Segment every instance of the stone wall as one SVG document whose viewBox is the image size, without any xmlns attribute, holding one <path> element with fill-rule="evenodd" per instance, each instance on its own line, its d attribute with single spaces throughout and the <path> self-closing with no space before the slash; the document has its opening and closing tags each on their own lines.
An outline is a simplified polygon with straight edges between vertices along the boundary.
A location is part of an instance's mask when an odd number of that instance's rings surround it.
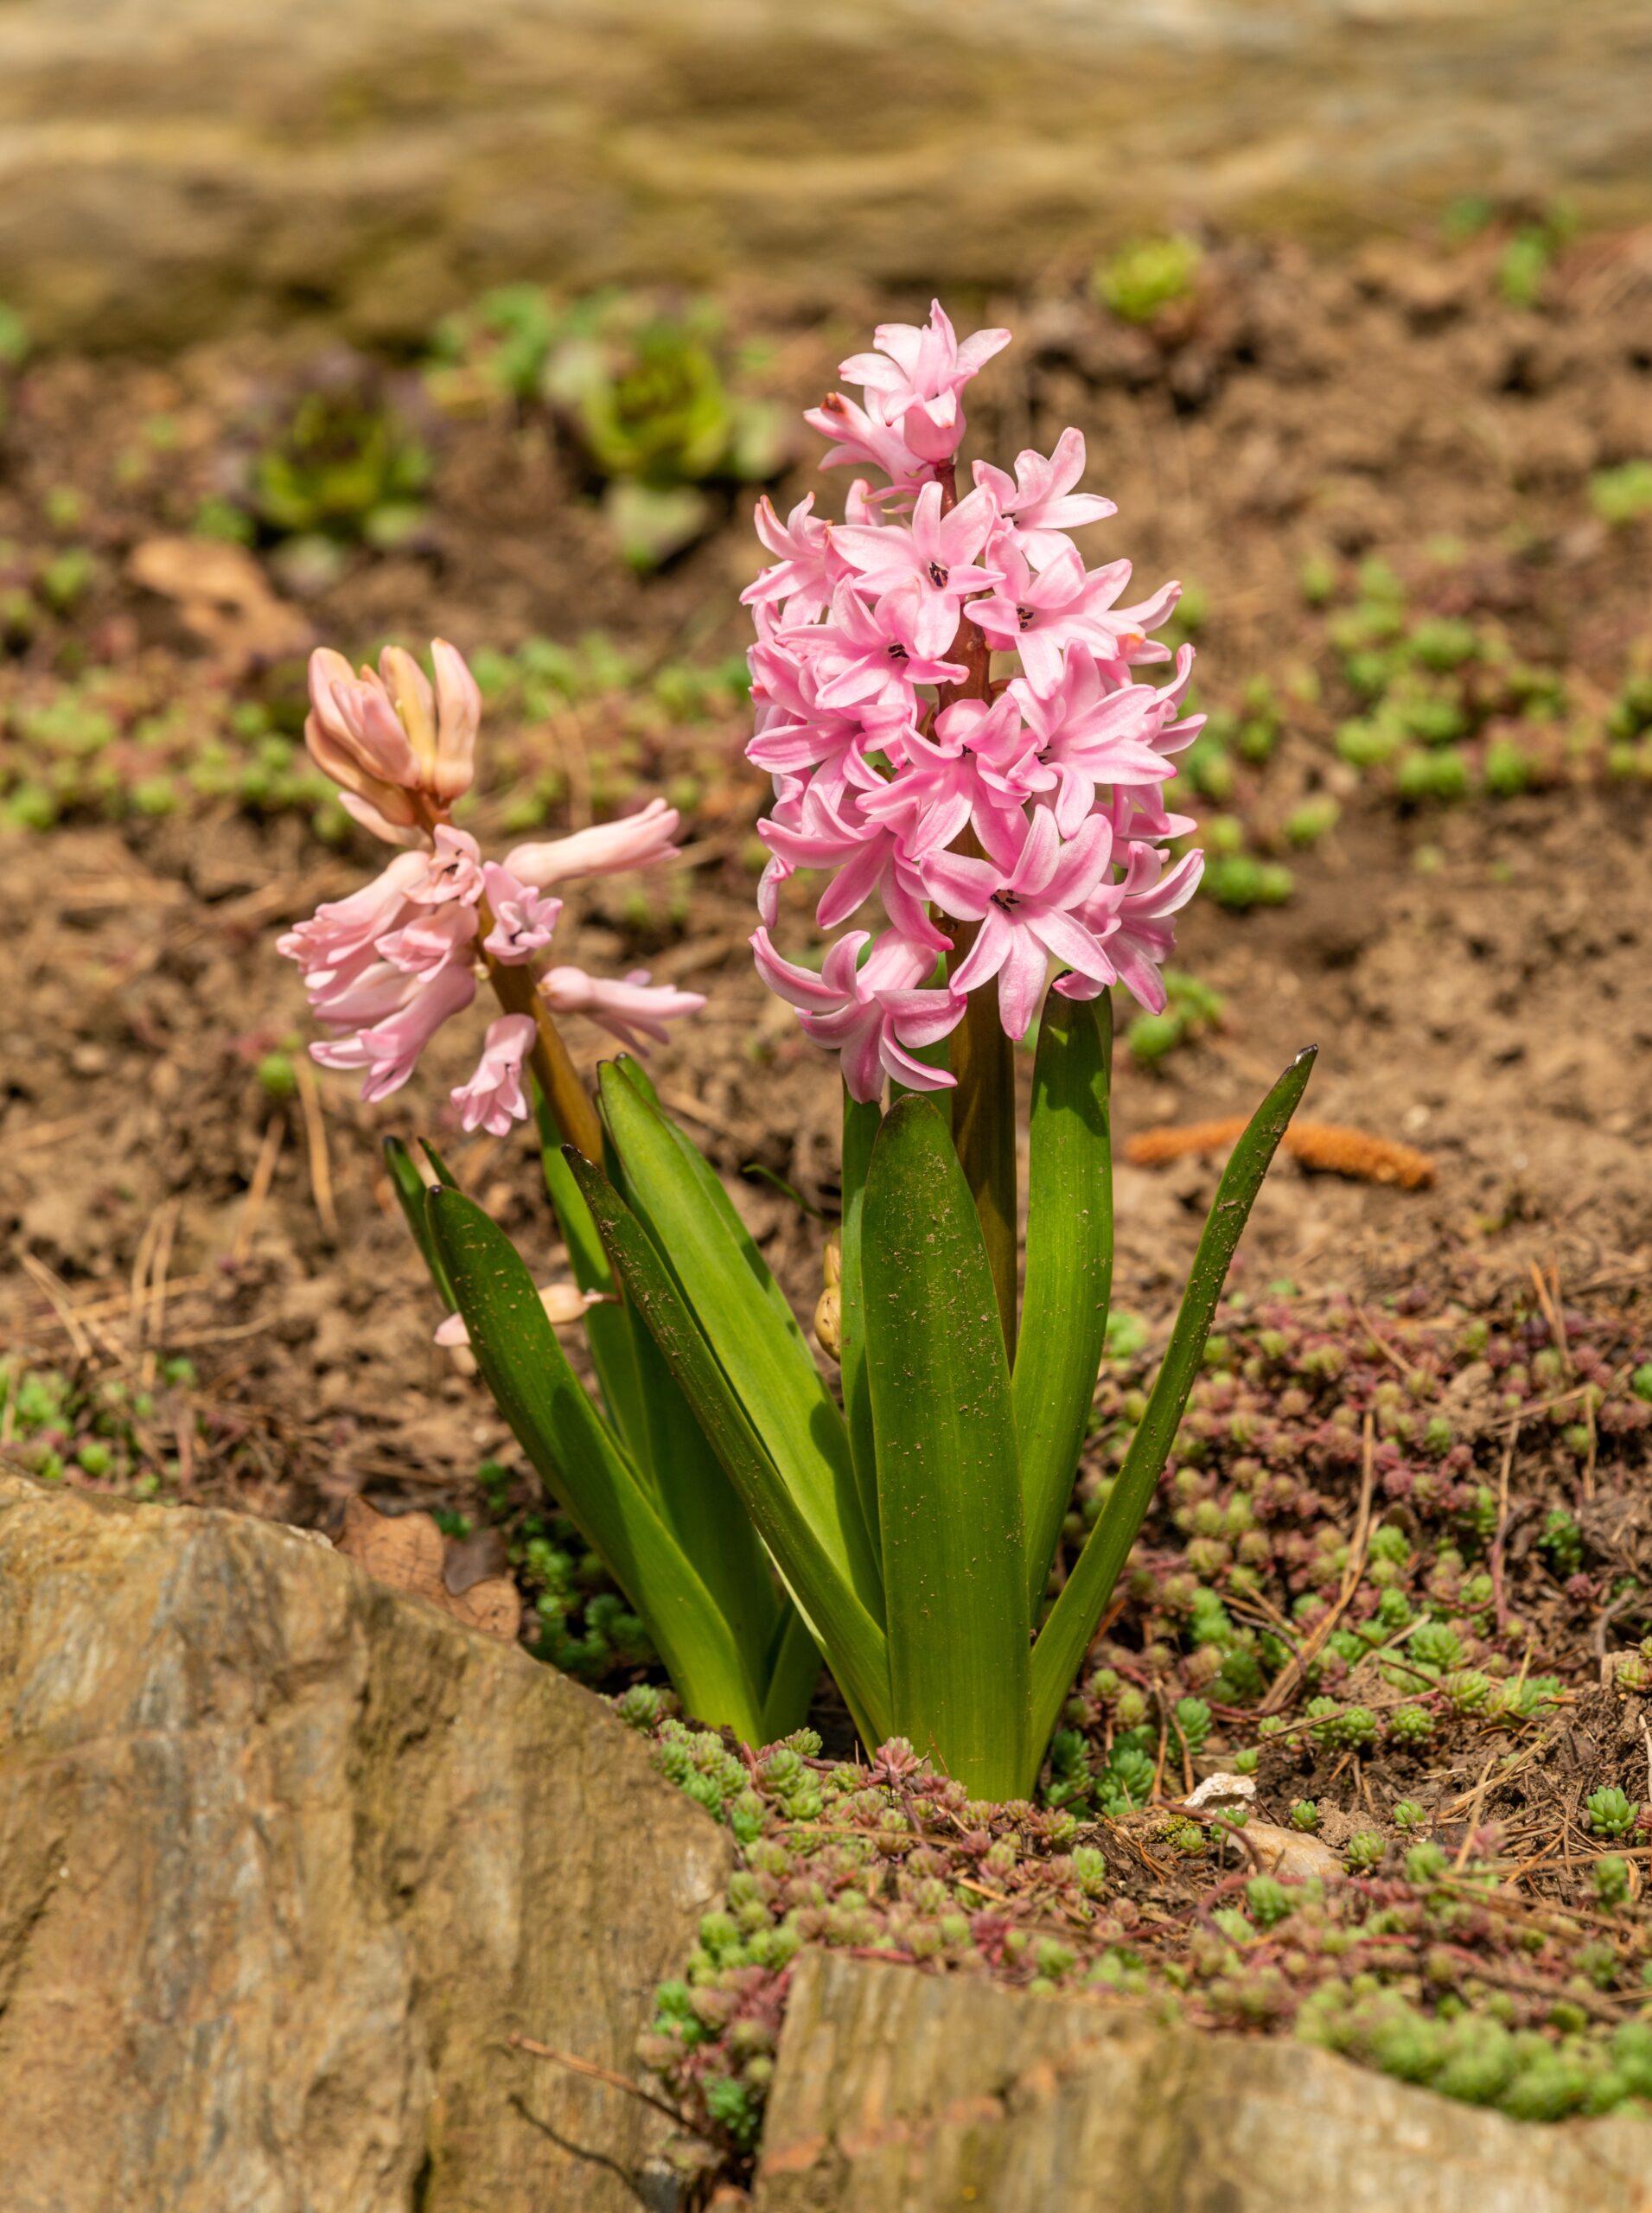
<svg viewBox="0 0 1652 2213">
<path fill-rule="evenodd" d="M 654 2117 L 635 2097 L 513 2048 L 515 2032 L 629 2076 L 656 1981 L 680 1968 L 701 1914 L 722 1900 L 730 1865 L 727 1835 L 656 1774 L 647 1746 L 588 1693 L 515 1649 L 379 1586 L 321 1541 L 226 1513 L 105 1504 L 0 1477 L 0 2204 L 22 2213 L 635 2213 Z"/>
<path fill-rule="evenodd" d="M 915 287 L 1021 282 L 1134 228 L 1199 215 L 1325 229 L 1409 222 L 1464 189 L 1567 189 L 1601 219 L 1652 215 L 1652 11 L 1633 0 L 0 0 L 0 289 L 47 338 L 109 346 L 176 341 L 249 316 L 271 322 L 316 310 L 360 336 L 420 334 L 442 309 L 500 277 L 713 279 L 738 268 L 823 300 L 863 277 Z"/>
<path fill-rule="evenodd" d="M 1152 2027 L 1139 2013 L 1080 1999 L 1042 1998 L 823 1953 L 805 1955 L 795 1972 L 764 2135 L 753 2213 L 926 2213 L 966 2204 L 992 2213 L 1643 2213 L 1652 2208 L 1652 2122 L 1627 2115 L 1546 2127 L 1517 2123 L 1402 2084 L 1289 2040 L 1215 2038 Z"/>
</svg>

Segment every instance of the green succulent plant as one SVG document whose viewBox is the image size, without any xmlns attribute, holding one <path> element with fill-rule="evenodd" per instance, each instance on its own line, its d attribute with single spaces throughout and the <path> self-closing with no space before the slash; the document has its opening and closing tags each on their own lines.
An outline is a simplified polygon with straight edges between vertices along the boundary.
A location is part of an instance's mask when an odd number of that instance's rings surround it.
<svg viewBox="0 0 1652 2213">
<path fill-rule="evenodd" d="M 382 546 L 401 542 L 424 518 L 418 501 L 430 479 L 432 461 L 424 443 L 365 379 L 319 386 L 303 393 L 254 456 L 251 471 L 251 504 L 259 521 L 276 536 L 366 542 Z"/>
<path fill-rule="evenodd" d="M 784 451 L 780 411 L 732 388 L 725 373 L 720 322 L 709 307 L 698 303 L 679 313 L 664 310 L 634 295 L 597 295 L 569 312 L 546 348 L 539 380 L 540 392 L 576 439 L 594 473 L 604 481 L 604 507 L 627 561 L 638 569 L 653 569 L 701 534 L 716 513 L 705 486 L 760 482 L 777 473 Z"/>
</svg>

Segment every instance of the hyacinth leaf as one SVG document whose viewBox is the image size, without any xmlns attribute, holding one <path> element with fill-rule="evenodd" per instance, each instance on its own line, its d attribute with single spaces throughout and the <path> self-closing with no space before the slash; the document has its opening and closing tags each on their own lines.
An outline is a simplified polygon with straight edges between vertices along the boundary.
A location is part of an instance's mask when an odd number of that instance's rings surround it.
<svg viewBox="0 0 1652 2213">
<path fill-rule="evenodd" d="M 877 1135 L 866 1181 L 860 1257 L 866 1311 L 866 1361 L 876 1432 L 894 1725 L 979 1797 L 1006 1798 L 1022 1789 L 1028 1712 L 1029 1628 L 1022 1500 L 1011 1389 L 993 1277 L 971 1191 L 941 1115 L 928 1100 L 910 1095 L 892 1106 Z"/>
<path fill-rule="evenodd" d="M 431 1142 L 422 1136 L 419 1140 L 420 1148 L 435 1176 L 437 1182 L 446 1188 L 462 1190 L 463 1187 L 462 1183 Z"/>
<path fill-rule="evenodd" d="M 610 1067 L 650 1108 L 672 1138 L 677 1158 L 711 1212 L 718 1218 L 738 1246 L 749 1270 L 781 1327 L 794 1336 L 807 1360 L 808 1349 L 785 1296 L 751 1238 L 718 1176 L 700 1151 L 665 1112 L 655 1088 L 642 1065 L 632 1056 L 621 1055 L 600 1072 L 603 1086 L 611 1083 Z M 623 1173 L 610 1179 L 624 1190 Z"/>
<path fill-rule="evenodd" d="M 1036 1612 L 1069 1501 L 1103 1351 L 1113 1261 L 1113 1205 L 1109 1102 L 1112 1026 L 1110 998 L 1081 1003 L 1051 992 L 1045 1003 L 1036 1049 L 1030 1128 L 1029 1210 L 1021 1332 L 1015 1361 L 1013 1392 L 1027 1535 L 1030 1605 Z"/>
<path fill-rule="evenodd" d="M 762 1742 L 771 1744 L 806 1724 L 820 1673 L 823 1656 L 807 1623 L 794 1604 L 785 1605 L 769 1676 L 762 1722 Z"/>
<path fill-rule="evenodd" d="M 647 1480 L 654 1479 L 650 1433 L 631 1318 L 619 1304 L 602 1304 L 589 1308 L 585 1318 L 586 1338 L 607 1413 Z M 611 1295 L 616 1286 L 598 1234 L 563 1157 L 563 1136 L 551 1105 L 536 1081 L 533 1084 L 533 1100 L 546 1190 L 564 1237 L 575 1283 L 581 1291 Z"/>
<path fill-rule="evenodd" d="M 1034 1647 L 1031 1757 L 1035 1769 L 1145 1518 L 1183 1416 L 1232 1258 L 1268 1167 L 1309 1081 L 1318 1049 L 1311 1046 L 1297 1055 L 1260 1105 L 1230 1156 L 1207 1220 L 1173 1331 L 1148 1401 L 1108 1500 Z"/>
<path fill-rule="evenodd" d="M 569 1158 L 629 1301 L 646 1325 L 800 1607 L 814 1627 L 835 1675 L 869 1744 L 888 1734 L 888 1656 L 883 1632 L 854 1592 L 836 1529 L 820 1530 L 770 1454 L 769 1438 L 749 1420 L 746 1409 L 647 1230 L 600 1172 L 575 1154 Z M 799 1661 L 782 1648 L 774 1674 Z"/>
<path fill-rule="evenodd" d="M 482 1374 L 517 1439 L 557 1501 L 603 1560 L 644 1625 L 688 1709 L 698 1719 L 730 1726 L 750 1742 L 762 1730 L 762 1692 L 730 1626 L 645 1489 L 627 1454 L 590 1403 L 563 1353 L 527 1269 L 507 1237 L 474 1202 L 457 1192 L 439 1188 L 426 1199 L 431 1234 L 454 1287 Z"/>
<path fill-rule="evenodd" d="M 860 1253 L 865 1177 L 882 1117 L 878 1104 L 855 1102 L 845 1090 L 842 1142 L 842 1214 L 839 1239 L 841 1310 L 839 1353 L 842 1395 L 858 1488 L 866 1522 L 881 1552 L 875 1443 L 864 1358 L 864 1326 Z"/>
<path fill-rule="evenodd" d="M 633 1208 L 682 1291 L 745 1413 L 827 1555 L 875 1621 L 882 1622 L 882 1590 L 877 1555 L 864 1521 L 845 1426 L 776 1284 L 708 1164 L 628 1080 L 626 1062 L 604 1064 L 601 1076 L 602 1100 Z"/>
<path fill-rule="evenodd" d="M 387 1171 L 408 1227 L 446 1310 L 452 1313 L 457 1304 L 431 1234 L 426 1214 L 426 1186 L 404 1143 L 393 1136 L 386 1139 L 385 1154 Z"/>
</svg>

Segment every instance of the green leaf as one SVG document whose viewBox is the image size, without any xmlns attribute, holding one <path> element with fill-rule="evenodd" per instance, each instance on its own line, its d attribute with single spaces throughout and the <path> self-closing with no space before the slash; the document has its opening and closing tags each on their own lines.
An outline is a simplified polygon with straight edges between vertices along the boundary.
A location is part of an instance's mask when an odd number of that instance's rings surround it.
<svg viewBox="0 0 1652 2213">
<path fill-rule="evenodd" d="M 842 1143 L 843 1211 L 840 1229 L 840 1373 L 845 1415 L 863 1515 L 881 1552 L 875 1439 L 864 1357 L 865 1337 L 860 1253 L 864 1183 L 872 1149 L 883 1118 L 877 1103 L 855 1103 L 845 1090 Z"/>
<path fill-rule="evenodd" d="M 749 1234 L 719 1177 L 702 1152 L 664 1111 L 652 1081 L 638 1060 L 622 1054 L 599 1070 L 599 1085 L 604 1087 L 620 1079 L 646 1104 L 673 1141 L 675 1155 L 711 1213 L 725 1227 L 781 1327 L 793 1336 L 812 1370 L 813 1362 L 785 1296 Z M 626 1189 L 622 1164 L 621 1175 L 612 1178 L 636 1212 L 643 1211 L 635 1194 Z"/>
<path fill-rule="evenodd" d="M 558 1502 L 605 1564 L 646 1628 L 689 1710 L 699 1719 L 731 1727 L 749 1743 L 761 1737 L 763 1698 L 730 1626 L 637 1476 L 636 1470 L 585 1394 L 557 1340 L 531 1277 L 508 1238 L 473 1202 L 444 1188 L 431 1192 L 426 1203 L 431 1234 L 452 1282 L 482 1374 L 522 1447 Z"/>
<path fill-rule="evenodd" d="M 1207 1220 L 1176 1324 L 1145 1410 L 1101 1517 L 1093 1530 L 1033 1649 L 1031 1772 L 1023 1779 L 1022 1789 L 1030 1789 L 1039 1760 L 1146 1513 L 1181 1420 L 1232 1258 L 1267 1169 L 1308 1082 L 1318 1049 L 1311 1047 L 1298 1055 L 1260 1105 L 1228 1160 Z"/>
<path fill-rule="evenodd" d="M 462 1191 L 462 1185 L 432 1144 L 427 1139 L 421 1138 L 419 1141 L 421 1148 L 439 1183 L 444 1187 Z"/>
<path fill-rule="evenodd" d="M 1014 1368 L 1014 1402 L 1027 1534 L 1030 1605 L 1036 1612 L 1070 1498 L 1104 1346 L 1113 1260 L 1113 1211 L 1109 1099 L 1112 1027 L 1110 998 L 1079 1003 L 1052 992 L 1046 1000 L 1036 1049 L 1030 1130 L 1029 1211 L 1022 1326 Z"/>
<path fill-rule="evenodd" d="M 601 1099 L 633 1206 L 681 1289 L 746 1413 L 825 1552 L 870 1615 L 882 1623 L 882 1591 L 877 1554 L 864 1521 L 845 1427 L 781 1293 L 707 1163 L 628 1081 L 626 1062 L 609 1062 L 601 1071 Z"/>
<path fill-rule="evenodd" d="M 426 1186 L 404 1143 L 394 1136 L 386 1138 L 385 1152 L 387 1171 L 410 1230 L 443 1303 L 450 1313 L 457 1305 L 443 1266 L 433 1241 L 426 1214 Z"/>
<path fill-rule="evenodd" d="M 860 1259 L 866 1312 L 866 1356 L 877 1443 L 894 1725 L 979 1797 L 1004 1798 L 1019 1790 L 1025 1761 L 1029 1657 L 1024 1535 L 1011 1389 L 993 1279 L 971 1192 L 941 1114 L 915 1094 L 898 1100 L 882 1121 L 867 1175 Z"/>
<path fill-rule="evenodd" d="M 807 1623 L 794 1606 L 788 1605 L 774 1660 L 762 1719 L 762 1741 L 771 1744 L 807 1723 L 815 1687 L 820 1678 L 823 1656 Z"/>
<path fill-rule="evenodd" d="M 888 1661 L 884 1634 L 854 1592 L 845 1564 L 781 1472 L 766 1437 L 753 1423 L 692 1310 L 644 1227 L 599 1171 L 572 1153 L 569 1159 L 633 1307 L 647 1329 L 785 1580 L 814 1629 L 870 1745 L 888 1734 Z"/>
<path fill-rule="evenodd" d="M 647 1479 L 653 1482 L 652 1440 L 644 1403 L 633 1326 L 629 1316 L 618 1304 L 598 1304 L 587 1310 L 585 1334 L 607 1413 Z M 594 1223 L 563 1156 L 563 1134 L 550 1103 L 535 1080 L 533 1095 L 545 1186 L 565 1243 L 575 1282 L 582 1291 L 611 1295 L 616 1287 Z"/>
</svg>

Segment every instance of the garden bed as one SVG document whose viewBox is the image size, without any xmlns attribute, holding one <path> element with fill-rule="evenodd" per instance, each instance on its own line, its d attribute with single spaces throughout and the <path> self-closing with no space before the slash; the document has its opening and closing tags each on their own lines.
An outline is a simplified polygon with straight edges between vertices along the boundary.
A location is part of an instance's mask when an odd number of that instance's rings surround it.
<svg viewBox="0 0 1652 2213">
<path fill-rule="evenodd" d="M 1064 275 L 1011 315 L 1022 334 L 977 434 L 1009 450 L 1076 421 L 1147 575 L 1179 572 L 1211 726 L 1188 765 L 1212 871 L 1181 936 L 1170 1015 L 1129 1026 L 1119 1054 L 1116 1319 L 1068 1538 L 1094 1515 L 1215 1180 L 1211 1157 L 1132 1165 L 1132 1138 L 1239 1109 L 1299 1045 L 1324 1047 L 1309 1113 L 1427 1152 L 1427 1181 L 1316 1175 L 1282 1162 L 1265 1187 L 1164 1493 L 1068 1713 L 1036 1807 L 915 1821 L 903 1776 L 844 1770 L 844 1720 L 758 1772 L 710 1737 L 667 1756 L 734 1825 L 749 1861 L 653 2053 L 721 2157 L 750 2159 L 793 1933 L 1011 1980 L 1125 1993 L 1200 2024 L 1292 2031 L 1534 2118 L 1645 2096 L 1611 2041 L 1645 2001 L 1650 1522 L 1645 837 L 1652 760 L 1651 251 L 1644 237 L 1566 242 L 1540 220 L 1321 269 L 1292 247 L 1228 246 L 1188 262 L 1154 308 L 1163 265 Z M 706 533 L 654 576 L 628 570 L 567 434 L 533 400 L 454 395 L 408 362 L 331 364 L 251 341 L 156 364 L 43 360 L 12 375 L 0 474 L 0 801 L 17 927 L 5 947 L 0 1199 L 21 1262 L 4 1286 L 7 1454 L 51 1481 L 329 1525 L 349 1496 L 438 1512 L 455 1585 L 513 1567 L 536 1649 L 659 1722 L 641 1629 L 539 1496 L 475 1379 L 429 1342 L 437 1315 L 381 1163 L 383 1137 L 424 1128 L 538 1265 L 552 1249 L 520 1149 L 456 1135 L 439 1101 L 465 1071 L 439 1041 L 414 1087 L 367 1107 L 304 1061 L 298 986 L 271 952 L 277 928 L 359 881 L 341 820 L 297 749 L 303 643 L 452 635 L 478 665 L 498 731 L 471 822 L 505 832 L 601 818 L 657 788 L 686 809 L 686 852 L 665 897 L 608 878 L 571 909 L 566 957 L 640 966 L 710 996 L 692 1036 L 657 1056 L 661 1095 L 706 1148 L 800 1312 L 813 1307 L 835 1185 L 836 1077 L 762 992 L 747 954 L 764 784 L 745 764 L 735 592 L 751 571 L 743 489 L 714 489 Z M 347 529 L 284 530 L 255 488 L 307 393 L 352 392 L 360 442 L 421 460 L 384 467 Z M 729 376 L 760 402 L 815 397 L 870 315 L 733 298 Z M 1347 1879 L 1282 1909 L 1242 1832 L 1254 1820 L 1316 1842 Z M 1183 1811 L 1211 1771 L 1252 1788 Z M 1450 2018 L 1465 1993 L 1491 2057 Z"/>
</svg>

